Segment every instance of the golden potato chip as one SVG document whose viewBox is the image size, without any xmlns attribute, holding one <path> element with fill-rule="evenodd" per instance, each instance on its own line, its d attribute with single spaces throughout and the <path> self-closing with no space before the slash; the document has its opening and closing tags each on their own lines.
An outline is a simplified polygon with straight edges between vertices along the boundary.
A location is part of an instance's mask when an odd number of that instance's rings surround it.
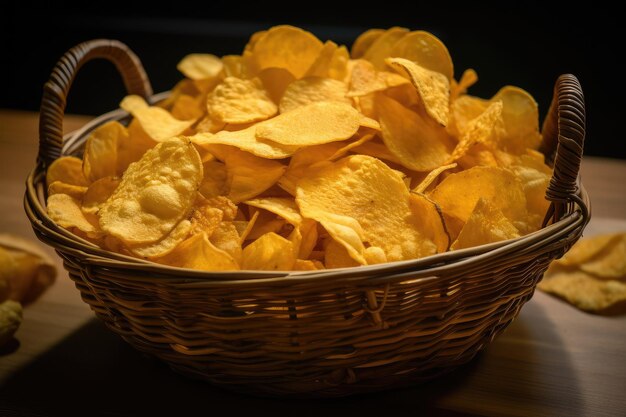
<svg viewBox="0 0 626 417">
<path fill-rule="evenodd" d="M 452 250 L 467 248 L 495 242 L 520 237 L 519 232 L 512 222 L 503 215 L 502 211 L 490 204 L 484 199 L 480 197 L 475 207 L 456 240 L 451 247 Z"/>
<path fill-rule="evenodd" d="M 48 195 L 61 194 L 65 194 L 70 196 L 75 199 L 80 200 L 83 196 L 87 190 L 87 187 L 68 184 L 64 183 L 60 181 L 55 181 L 50 184 L 47 191 Z"/>
<path fill-rule="evenodd" d="M 409 204 L 409 192 L 400 177 L 382 162 L 367 156 L 357 155 L 347 157 L 312 173 L 309 177 L 304 178 L 298 183 L 296 201 L 303 216 L 317 220 L 324 226 L 334 239 L 342 243 L 327 225 L 335 222 L 335 215 L 355 219 L 362 229 L 363 241 L 381 248 L 389 261 L 416 258 L 436 253 L 436 248 L 433 242 L 425 238 L 417 226 L 417 220 L 411 211 Z M 350 253 L 351 258 L 363 262 Z M 358 236 L 358 230 L 354 230 Z"/>
<path fill-rule="evenodd" d="M 240 150 L 236 148 L 231 147 L 227 153 L 222 157 L 226 167 L 228 190 L 228 198 L 236 204 L 242 201 L 255 197 L 275 184 L 285 171 L 287 167 L 279 162 L 261 158 L 249 153 Z"/>
<path fill-rule="evenodd" d="M 85 145 L 82 168 L 85 178 L 92 182 L 104 177 L 113 176 L 117 174 L 118 145 L 123 142 L 128 140 L 128 132 L 126 128 L 117 121 L 110 121 L 95 129 L 88 138 Z"/>
<path fill-rule="evenodd" d="M 622 239 L 622 234 L 614 233 L 616 234 L 607 234 L 596 236 L 589 238 L 582 238 L 568 250 L 562 258 L 554 261 L 552 265 L 573 266 L 581 265 L 593 259 L 602 252 L 609 252 L 616 242 Z"/>
<path fill-rule="evenodd" d="M 329 77 L 329 72 L 333 58 L 338 47 L 336 43 L 332 41 L 326 41 L 323 45 L 322 49 L 316 59 L 311 65 L 305 73 L 305 77 Z"/>
<path fill-rule="evenodd" d="M 371 62 L 377 69 L 382 70 L 386 69 L 385 60 L 386 58 L 392 56 L 391 53 L 396 43 L 408 33 L 408 29 L 397 27 L 392 27 L 379 36 L 374 40 L 369 48 L 363 53 L 363 58 Z"/>
<path fill-rule="evenodd" d="M 128 127 L 128 137 L 124 140 L 118 142 L 117 157 L 117 167 L 116 171 L 118 176 L 121 176 L 131 163 L 139 160 L 146 151 L 156 146 L 158 142 L 152 139 L 144 130 L 138 120 L 132 120 Z"/>
<path fill-rule="evenodd" d="M 85 213 L 92 214 L 96 215 L 102 206 L 113 193 L 120 183 L 120 179 L 116 177 L 104 177 L 92 183 L 88 188 L 82 197 L 81 210 Z"/>
<path fill-rule="evenodd" d="M 339 268 L 354 267 L 362 265 L 352 258 L 345 247 L 337 241 L 330 239 L 325 249 L 325 254 L 324 261 L 325 267 L 330 269 Z"/>
<path fill-rule="evenodd" d="M 526 148 L 537 149 L 541 141 L 541 135 L 539 132 L 539 122 L 538 105 L 531 95 L 525 91 L 517 87 L 509 86 L 505 86 L 492 98 L 492 102 L 497 101 L 502 101 L 503 105 L 503 111 L 502 115 L 506 132 L 502 145 L 504 149 L 519 153 L 524 151 Z"/>
<path fill-rule="evenodd" d="M 388 58 L 385 62 L 401 74 L 406 74 L 418 93 L 422 101 L 427 114 L 433 118 L 438 123 L 443 126 L 448 125 L 449 111 L 449 104 L 450 86 L 448 78 L 440 73 L 422 67 L 411 61 L 401 58 Z"/>
<path fill-rule="evenodd" d="M 67 229 L 75 228 L 92 236 L 100 235 L 100 230 L 98 226 L 90 223 L 81 210 L 79 202 L 75 199 L 65 194 L 55 194 L 48 197 L 47 202 L 47 212 L 50 218 L 58 225 Z"/>
<path fill-rule="evenodd" d="M 241 246 L 247 239 L 249 235 L 254 227 L 259 216 L 260 211 L 256 211 L 251 217 L 249 221 L 235 221 L 233 222 L 237 228 L 238 232 L 240 236 L 239 242 Z M 239 228 L 239 224 L 241 224 L 245 227 Z"/>
<path fill-rule="evenodd" d="M 297 79 L 301 78 L 315 61 L 323 47 L 322 43 L 314 35 L 301 29 L 292 26 L 285 25 L 281 26 L 276 26 L 259 36 L 250 49 L 251 54 L 248 58 L 248 65 L 252 68 L 255 73 L 270 67 L 284 68 L 294 75 Z"/>
<path fill-rule="evenodd" d="M 211 198 L 219 196 L 227 195 L 229 191 L 228 172 L 225 164 L 214 160 L 203 163 L 204 178 L 203 179 L 199 189 L 200 194 L 206 198 Z"/>
<path fill-rule="evenodd" d="M 329 65 L 328 72 L 328 77 L 344 82 L 347 82 L 349 75 L 349 70 L 350 56 L 348 50 L 344 45 L 340 46 L 333 52 L 333 56 Z"/>
<path fill-rule="evenodd" d="M 232 77 L 227 77 L 207 96 L 207 106 L 208 112 L 211 117 L 224 122 L 238 124 L 243 123 L 247 123 L 264 120 L 276 114 L 278 109 L 274 103 L 263 88 L 259 80 L 245 80 Z"/>
<path fill-rule="evenodd" d="M 440 174 L 448 170 L 453 169 L 457 167 L 457 163 L 451 163 L 453 164 L 443 165 L 438 167 L 432 170 L 412 191 L 416 193 L 424 193 L 433 182 L 438 178 Z"/>
<path fill-rule="evenodd" d="M 205 233 L 201 233 L 192 236 L 178 245 L 172 252 L 156 260 L 157 262 L 178 267 L 209 271 L 221 271 L 238 270 L 240 265 L 226 252 L 218 248 L 211 243 Z"/>
<path fill-rule="evenodd" d="M 245 270 L 290 270 L 293 266 L 296 260 L 292 242 L 274 233 L 267 233 L 244 248 L 242 258 L 241 268 Z"/>
<path fill-rule="evenodd" d="M 149 106 L 140 96 L 128 96 L 119 104 L 123 109 L 131 113 L 140 126 L 151 139 L 157 142 L 162 142 L 185 132 L 196 120 L 179 120 L 175 118 L 165 109 L 155 106 Z"/>
<path fill-rule="evenodd" d="M 211 145 L 217 144 L 220 145 L 229 145 L 263 158 L 274 159 L 280 159 L 288 157 L 295 153 L 299 146 L 286 145 L 268 141 L 262 141 L 257 139 L 256 134 L 257 127 L 264 125 L 262 122 L 239 131 L 228 131 L 222 130 L 215 134 L 205 133 L 200 133 L 188 138 L 194 143 L 211 151 Z"/>
<path fill-rule="evenodd" d="M 304 106 L 311 103 L 325 101 L 340 102 L 352 105 L 352 100 L 346 97 L 347 89 L 347 85 L 340 81 L 329 78 L 313 77 L 306 77 L 291 83 L 284 92 L 279 105 L 280 113 L 284 113 L 293 110 L 298 107 Z"/>
<path fill-rule="evenodd" d="M 279 103 L 284 95 L 285 91 L 292 82 L 295 81 L 295 77 L 287 70 L 283 68 L 276 68 L 270 67 L 261 71 L 257 76 L 261 81 L 265 90 L 274 103 Z"/>
<path fill-rule="evenodd" d="M 443 212 L 463 222 L 467 222 L 479 199 L 483 198 L 495 208 L 500 210 L 509 220 L 513 221 L 527 218 L 526 198 L 521 184 L 515 175 L 505 169 L 492 167 L 473 167 L 468 170 L 448 175 L 434 190 L 429 196 L 442 208 Z"/>
<path fill-rule="evenodd" d="M 380 121 L 383 141 L 389 150 L 405 167 L 418 171 L 429 171 L 441 165 L 448 159 L 449 155 L 446 145 L 448 139 L 446 130 L 418 114 L 408 109 L 397 102 L 382 95 L 378 95 L 376 103 Z"/>
<path fill-rule="evenodd" d="M 365 53 L 378 38 L 386 32 L 384 29 L 377 29 L 373 28 L 366 31 L 359 35 L 352 45 L 350 53 L 352 59 L 357 59 L 362 57 Z"/>
<path fill-rule="evenodd" d="M 206 235 L 210 237 L 217 228 L 218 228 L 224 217 L 223 211 L 208 204 L 201 204 L 201 205 L 194 207 L 191 217 L 191 226 L 189 232 L 192 235 L 202 233 L 206 233 Z"/>
<path fill-rule="evenodd" d="M 205 116 L 205 117 L 201 119 L 198 123 L 195 128 L 195 134 L 206 133 L 216 133 L 222 130 L 226 125 L 224 122 L 220 121 L 209 116 Z"/>
<path fill-rule="evenodd" d="M 204 96 L 193 97 L 189 95 L 181 94 L 174 102 L 171 109 L 171 113 L 173 117 L 179 120 L 197 120 L 203 116 L 205 112 L 204 100 Z"/>
<path fill-rule="evenodd" d="M 552 176 L 552 169 L 544 163 L 544 155 L 534 150 L 528 149 L 526 153 L 516 158 L 509 168 L 517 176 L 523 187 L 527 202 L 528 211 L 530 215 L 534 215 L 536 220 L 533 223 L 530 232 L 539 229 L 545 216 L 550 204 L 546 197 L 546 191 Z"/>
<path fill-rule="evenodd" d="M 432 200 L 422 193 L 416 192 L 411 192 L 409 203 L 411 211 L 414 215 L 415 223 L 417 227 L 425 237 L 432 241 L 436 246 L 438 253 L 447 251 L 449 249 L 451 242 L 448 230 L 447 229 L 441 208 Z"/>
<path fill-rule="evenodd" d="M 453 63 L 447 48 L 439 39 L 430 33 L 423 31 L 414 31 L 405 35 L 399 40 L 394 45 L 390 52 L 387 56 L 396 58 L 403 58 L 416 63 L 423 68 L 443 74 L 449 80 L 453 80 L 454 74 Z"/>
<path fill-rule="evenodd" d="M 234 77 L 243 79 L 247 78 L 247 72 L 244 67 L 242 56 L 238 55 L 227 55 L 222 57 L 223 73 L 225 77 Z"/>
<path fill-rule="evenodd" d="M 129 245 L 129 250 L 135 255 L 146 258 L 154 258 L 163 256 L 173 251 L 189 234 L 191 227 L 191 222 L 188 220 L 182 220 L 176 225 L 170 233 L 160 240 L 154 243 L 150 243 L 146 245 L 139 245 L 135 246 Z"/>
<path fill-rule="evenodd" d="M 296 204 L 294 199 L 290 198 L 259 198 L 245 201 L 244 204 L 266 210 L 275 214 L 281 217 L 291 224 L 297 227 L 301 225 L 303 219 Z"/>
<path fill-rule="evenodd" d="M 240 265 L 242 258 L 242 250 L 240 242 L 240 236 L 237 229 L 232 221 L 222 221 L 213 231 L 213 232 L 209 238 L 210 242 L 217 248 L 227 253 Z"/>
<path fill-rule="evenodd" d="M 356 133 L 361 125 L 366 124 L 378 125 L 374 120 L 368 120 L 348 104 L 336 102 L 315 102 L 282 114 L 256 126 L 256 135 L 257 139 L 272 141 L 283 145 L 294 146 L 306 146 L 326 143 L 348 139 Z"/>
<path fill-rule="evenodd" d="M 80 186 L 88 186 L 88 181 L 85 177 L 82 170 L 82 161 L 78 158 L 71 156 L 63 156 L 53 161 L 48 168 L 46 174 L 46 186 L 50 186 L 54 182 L 59 181 L 66 184 Z"/>
<path fill-rule="evenodd" d="M 308 271 L 325 269 L 323 265 L 319 261 L 296 259 L 292 268 L 292 270 L 297 271 Z"/>
<path fill-rule="evenodd" d="M 600 251 L 594 256 L 580 265 L 580 269 L 601 279 L 617 279 L 626 280 L 626 233 L 622 233 L 612 240 Z"/>
<path fill-rule="evenodd" d="M 254 225 L 248 233 L 246 237 L 247 240 L 254 240 L 267 233 L 273 232 L 278 233 L 286 224 L 285 220 L 276 216 L 275 214 L 265 210 L 261 210 L 251 207 L 250 210 L 252 217 L 258 217 Z"/>
<path fill-rule="evenodd" d="M 500 139 L 504 134 L 504 127 L 502 115 L 502 104 L 499 100 L 491 103 L 479 116 L 469 121 L 463 130 L 459 130 L 459 142 L 452 153 L 446 161 L 447 165 L 461 158 L 475 145 L 480 143 L 495 146 Z"/>
<path fill-rule="evenodd" d="M 452 80 L 451 83 L 450 101 L 453 102 L 458 98 L 467 92 L 468 88 L 475 84 L 478 80 L 478 76 L 475 70 L 470 68 L 464 71 L 458 83 L 457 83 Z"/>
<path fill-rule="evenodd" d="M 349 97 L 361 97 L 379 91 L 405 84 L 409 84 L 408 80 L 397 74 L 390 72 L 377 70 L 371 62 L 362 59 L 354 61 L 351 73 L 349 90 L 346 95 Z"/>
<path fill-rule="evenodd" d="M 142 158 L 127 169 L 119 186 L 99 211 L 100 227 L 109 234 L 122 240 L 128 244 L 134 245 L 152 243 L 162 239 L 188 214 L 196 197 L 196 192 L 203 177 L 203 169 L 199 154 L 190 142 L 177 138 L 160 143 L 154 148 L 146 152 Z"/>
<path fill-rule="evenodd" d="M 626 283 L 621 282 L 614 280 L 607 281 L 594 279 L 591 275 L 583 271 L 565 272 L 560 271 L 553 274 L 546 273 L 543 280 L 538 284 L 538 288 L 544 291 L 555 295 L 566 300 L 570 303 L 581 309 L 592 313 L 609 315 L 614 314 L 620 314 L 626 312 Z"/>
<path fill-rule="evenodd" d="M 214 79 L 223 71 L 223 65 L 221 59 L 211 54 L 190 54 L 186 56 L 178 63 L 177 68 L 180 72 L 188 78 L 194 80 Z"/>
<path fill-rule="evenodd" d="M 385 144 L 376 139 L 367 141 L 359 145 L 352 149 L 352 151 L 358 154 L 368 155 L 373 157 L 391 162 L 402 166 L 402 161 L 392 153 L 389 150 Z"/>
<path fill-rule="evenodd" d="M 489 101 L 480 98 L 467 95 L 463 95 L 451 103 L 450 109 L 451 123 L 446 127 L 449 129 L 450 133 L 458 137 L 468 129 L 468 124 L 485 112 L 490 103 Z"/>
</svg>

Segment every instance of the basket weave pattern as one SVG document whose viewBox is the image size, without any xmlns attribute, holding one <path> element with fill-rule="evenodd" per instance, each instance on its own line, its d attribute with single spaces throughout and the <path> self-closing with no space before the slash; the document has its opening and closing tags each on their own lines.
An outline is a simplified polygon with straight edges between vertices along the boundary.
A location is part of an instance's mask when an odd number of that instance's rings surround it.
<svg viewBox="0 0 626 417">
<path fill-rule="evenodd" d="M 553 103 L 544 127 L 545 152 L 555 165 L 555 173 L 546 196 L 552 203 L 544 229 L 519 239 L 441 254 L 423 259 L 351 269 L 292 273 L 248 272 L 201 272 L 162 266 L 102 250 L 55 225 L 45 214 L 45 167 L 60 154 L 79 153 L 89 132 L 103 122 L 128 116 L 119 110 L 102 116 L 78 132 L 62 138 L 60 126 L 71 81 L 81 64 L 97 56 L 115 61 L 130 91 L 150 98 L 151 89 L 139 60 L 122 43 L 100 40 L 82 44 L 68 52 L 56 67 L 43 99 L 40 132 L 40 157 L 28 180 L 24 206 L 38 238 L 55 248 L 84 300 L 107 326 L 138 350 L 161 358 L 177 371 L 227 387 L 258 394 L 302 396 L 336 396 L 383 389 L 432 378 L 467 362 L 506 328 L 532 296 L 536 285 L 552 260 L 563 255 L 580 236 L 589 218 L 587 194 L 577 181 L 584 136 L 584 105 L 579 84 L 574 76 L 562 76 L 557 83 Z"/>
</svg>

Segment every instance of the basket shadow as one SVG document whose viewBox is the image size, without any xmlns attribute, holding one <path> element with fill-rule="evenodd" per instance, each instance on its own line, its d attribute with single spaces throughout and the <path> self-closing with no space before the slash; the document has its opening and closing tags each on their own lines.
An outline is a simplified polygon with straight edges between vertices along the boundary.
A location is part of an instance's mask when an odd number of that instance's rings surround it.
<svg viewBox="0 0 626 417">
<path fill-rule="evenodd" d="M 290 414 L 297 410 L 298 415 L 344 415 L 358 413 L 385 415 L 404 410 L 436 416 L 472 415 L 467 412 L 502 415 L 522 413 L 528 402 L 550 404 L 558 399 L 551 397 L 533 363 L 532 356 L 538 353 L 525 346 L 513 349 L 499 338 L 488 347 L 488 354 L 481 354 L 471 362 L 451 373 L 427 383 L 396 390 L 337 399 L 299 400 L 250 397 L 186 378 L 170 371 L 164 363 L 141 354 L 108 330 L 100 321 L 93 319 L 50 350 L 9 378 L 0 390 L 0 409 L 30 411 L 35 415 L 65 415 L 82 414 L 88 409 L 90 416 L 107 415 L 133 416 L 138 415 L 193 415 L 195 410 L 213 410 L 228 409 L 230 413 L 256 413 L 261 410 L 273 414 Z M 533 336 L 530 320 L 522 315 L 505 331 L 514 333 L 515 339 Z M 574 374 L 567 366 L 567 357 L 559 369 L 565 369 L 571 374 L 557 376 L 566 391 L 576 393 L 580 390 Z M 524 365 L 524 383 L 513 383 L 501 378 L 509 369 L 511 362 Z M 584 410 L 578 395 L 571 395 L 568 401 L 566 415 L 576 415 Z M 481 397 L 491 390 L 497 390 L 498 404 L 479 404 Z M 561 343 L 556 334 L 541 334 L 544 343 L 555 344 Z M 524 309 L 542 309 L 537 304 L 530 303 Z"/>
</svg>

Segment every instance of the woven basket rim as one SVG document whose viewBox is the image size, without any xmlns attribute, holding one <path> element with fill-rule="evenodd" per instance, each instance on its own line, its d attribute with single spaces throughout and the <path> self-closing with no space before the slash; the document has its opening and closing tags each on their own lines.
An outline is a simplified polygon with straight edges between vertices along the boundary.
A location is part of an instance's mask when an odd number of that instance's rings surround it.
<svg viewBox="0 0 626 417">
<path fill-rule="evenodd" d="M 61 249 L 83 258 L 86 263 L 104 267 L 129 269 L 138 272 L 149 272 L 151 280 L 156 275 L 165 276 L 169 279 L 178 279 L 193 285 L 202 282 L 215 285 L 227 283 L 231 285 L 242 285 L 263 283 L 268 284 L 280 283 L 288 285 L 304 281 L 310 282 L 313 280 L 362 278 L 366 275 L 373 286 L 403 279 L 404 275 L 409 274 L 414 277 L 419 272 L 432 278 L 437 267 L 449 267 L 456 264 L 460 266 L 490 257 L 495 256 L 555 240 L 584 224 L 585 219 L 581 214 L 580 208 L 576 209 L 571 205 L 569 213 L 558 221 L 543 228 L 518 238 L 453 251 L 449 251 L 416 259 L 390 262 L 379 264 L 347 268 L 339 268 L 311 271 L 267 271 L 253 270 L 231 271 L 203 271 L 164 265 L 103 249 L 56 225 L 47 215 L 43 200 L 42 179 L 45 175 L 42 164 L 37 163 L 27 176 L 24 206 L 29 216 L 38 220 L 31 225 L 42 235 L 46 237 L 57 250 Z M 129 119 L 132 115 L 121 109 L 117 109 L 98 116 L 80 128 L 66 134 L 61 155 L 70 155 L 78 151 L 85 142 L 87 133 L 108 121 Z M 151 96 L 149 103 L 155 103 L 168 97 L 172 92 L 166 91 Z M 581 182 L 578 195 L 587 206 L 589 201 L 587 192 Z"/>
</svg>

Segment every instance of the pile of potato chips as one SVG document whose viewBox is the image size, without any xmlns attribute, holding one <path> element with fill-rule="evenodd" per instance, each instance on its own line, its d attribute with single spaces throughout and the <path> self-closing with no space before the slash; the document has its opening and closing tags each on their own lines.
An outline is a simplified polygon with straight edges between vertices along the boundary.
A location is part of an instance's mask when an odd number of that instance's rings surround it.
<svg viewBox="0 0 626 417">
<path fill-rule="evenodd" d="M 253 34 L 241 55 L 216 56 L 205 54 L 188 55 L 177 66 L 185 76 L 165 101 L 151 105 L 138 96 L 125 97 L 120 106 L 134 116 L 128 127 L 113 121 L 96 128 L 86 142 L 83 158 L 63 157 L 51 164 L 47 173 L 49 216 L 59 225 L 105 249 L 173 266 L 206 270 L 310 270 L 347 267 L 411 259 L 517 237 L 539 229 L 549 204 L 543 197 L 552 172 L 541 155 L 537 104 L 527 92 L 507 85 L 488 100 L 466 94 L 467 89 L 478 80 L 475 71 L 468 69 L 455 81 L 452 60 L 443 43 L 430 33 L 399 28 L 367 30 L 355 42 L 350 50 L 331 41 L 322 42 L 309 32 L 290 26 L 279 26 Z"/>
<path fill-rule="evenodd" d="M 613 314 L 626 313 L 626 233 L 617 233 L 597 236 L 580 240 L 560 259 L 553 262 L 544 276 L 543 281 L 539 283 L 538 288 L 562 298 L 583 310 L 598 314 Z"/>
</svg>

